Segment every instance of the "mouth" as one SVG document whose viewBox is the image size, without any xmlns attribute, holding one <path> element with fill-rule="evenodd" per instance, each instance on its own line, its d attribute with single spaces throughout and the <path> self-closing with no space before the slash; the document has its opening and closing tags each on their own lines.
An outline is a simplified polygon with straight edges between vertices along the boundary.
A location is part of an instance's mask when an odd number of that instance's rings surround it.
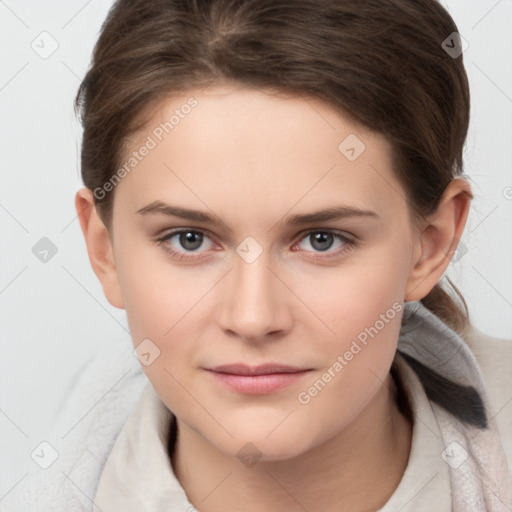
<svg viewBox="0 0 512 512">
<path fill-rule="evenodd" d="M 231 365 L 223 365 L 205 369 L 218 383 L 229 388 L 233 391 L 240 393 L 251 394 L 262 394 L 271 393 L 289 386 L 295 383 L 311 372 L 312 368 L 301 368 L 278 364 L 268 364 L 256 366 L 252 366 L 241 364 L 235 364 Z"/>
</svg>

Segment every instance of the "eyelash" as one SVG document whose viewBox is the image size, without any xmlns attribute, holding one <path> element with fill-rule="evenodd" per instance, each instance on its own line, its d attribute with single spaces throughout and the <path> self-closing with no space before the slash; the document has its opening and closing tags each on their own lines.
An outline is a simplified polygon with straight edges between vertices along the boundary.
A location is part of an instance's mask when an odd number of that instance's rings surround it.
<svg viewBox="0 0 512 512">
<path fill-rule="evenodd" d="M 344 243 L 342 248 L 327 254 L 327 256 L 308 256 L 308 258 L 324 260 L 340 256 L 346 252 L 356 248 L 356 241 L 329 229 L 314 229 L 308 231 L 299 239 L 298 243 L 315 233 L 330 234 L 340 241 Z M 199 233 L 209 238 L 205 232 L 199 229 L 191 229 L 181 228 L 166 234 L 156 240 L 157 245 L 162 245 L 163 249 L 167 252 L 174 258 L 181 260 L 187 260 L 192 261 L 205 258 L 205 256 L 188 255 L 188 253 L 175 250 L 165 243 L 167 241 L 177 235 L 190 232 L 195 233 Z M 317 254 L 325 254 L 320 251 L 317 251 Z"/>
</svg>

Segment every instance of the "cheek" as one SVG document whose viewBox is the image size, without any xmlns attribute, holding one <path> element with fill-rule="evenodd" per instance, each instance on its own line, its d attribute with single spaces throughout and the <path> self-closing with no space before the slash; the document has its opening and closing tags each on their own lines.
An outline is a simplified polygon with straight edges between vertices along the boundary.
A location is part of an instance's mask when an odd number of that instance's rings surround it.
<svg viewBox="0 0 512 512">
<path fill-rule="evenodd" d="M 403 301 L 407 274 L 404 258 L 395 252 L 394 248 L 381 246 L 360 258 L 356 257 L 347 264 L 323 273 L 317 272 L 307 280 L 303 276 L 297 277 L 294 287 L 300 297 L 304 297 L 309 310 L 303 318 L 308 320 L 308 326 L 324 333 L 323 338 L 336 348 L 341 349 L 343 344 L 356 337 L 367 328 L 371 327 L 387 312 L 386 332 L 390 330 L 388 326 L 396 316 L 396 310 Z"/>
<path fill-rule="evenodd" d="M 331 400 L 349 402 L 354 406 L 372 394 L 386 377 L 395 354 L 401 325 L 405 277 L 404 264 L 398 260 L 394 250 L 390 248 L 387 252 L 381 248 L 378 252 L 379 258 L 371 260 L 363 265 L 355 264 L 349 269 L 342 268 L 336 273 L 332 273 L 324 279 L 316 282 L 316 290 L 323 290 L 323 293 L 310 293 L 307 299 L 312 311 L 320 311 L 325 325 L 329 327 L 329 331 L 321 325 L 316 331 L 326 333 L 317 338 L 316 350 L 322 354 L 324 378 L 316 387 L 321 390 L 328 389 L 316 403 L 320 403 Z M 313 396 L 316 391 L 311 389 Z"/>
<path fill-rule="evenodd" d="M 301 416 L 309 418 L 311 431 L 317 432 L 319 442 L 326 439 L 348 426 L 377 394 L 385 381 L 394 358 L 400 329 L 403 305 L 399 302 L 383 304 L 387 307 L 380 308 L 380 301 L 374 301 L 363 313 L 356 311 L 359 316 L 346 316 L 346 324 L 339 323 L 335 341 L 326 341 L 322 349 L 325 365 L 317 371 L 315 376 L 300 389 L 296 398 Z"/>
<path fill-rule="evenodd" d="M 124 251 L 117 262 L 118 273 L 124 299 L 126 312 L 134 343 L 141 338 L 153 338 L 163 340 L 171 336 L 173 327 L 183 318 L 186 323 L 186 314 L 204 293 L 202 286 L 196 276 L 191 280 L 190 269 L 177 268 L 167 259 L 163 249 L 151 246 L 147 247 Z"/>
<path fill-rule="evenodd" d="M 193 325 L 190 320 L 193 316 L 194 311 L 193 307 L 205 292 L 202 286 L 198 289 L 181 271 L 172 268 L 170 264 L 155 263 L 155 255 L 150 256 L 133 252 L 128 258 L 124 258 L 119 267 L 122 274 L 122 286 L 125 299 L 125 307 L 133 345 L 140 361 L 142 369 L 158 394 L 172 411 L 193 410 L 195 405 L 186 392 L 190 384 L 187 380 L 187 369 L 193 365 L 194 344 Z"/>
<path fill-rule="evenodd" d="M 214 276 L 207 272 L 200 273 L 197 269 L 173 266 L 164 255 L 157 254 L 160 249 L 153 248 L 127 251 L 118 260 L 118 270 L 125 302 L 126 313 L 133 344 L 138 353 L 150 353 L 151 363 L 146 365 L 144 360 L 139 356 L 143 370 L 160 394 L 178 397 L 183 391 L 178 382 L 185 378 L 186 370 L 195 364 L 194 356 L 198 350 L 195 342 L 198 338 L 198 315 L 208 300 L 207 293 L 214 283 Z"/>
</svg>

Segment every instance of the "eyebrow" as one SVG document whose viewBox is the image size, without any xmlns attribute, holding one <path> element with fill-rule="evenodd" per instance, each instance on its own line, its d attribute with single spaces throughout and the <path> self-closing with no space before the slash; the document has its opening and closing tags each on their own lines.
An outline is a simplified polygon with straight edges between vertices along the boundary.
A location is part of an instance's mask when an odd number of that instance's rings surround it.
<svg viewBox="0 0 512 512">
<path fill-rule="evenodd" d="M 324 209 L 309 213 L 300 214 L 296 214 L 284 217 L 279 223 L 287 225 L 300 225 L 352 217 L 364 217 L 377 219 L 381 217 L 375 211 L 349 206 L 338 206 Z M 225 223 L 217 215 L 197 210 L 189 209 L 168 204 L 161 201 L 155 201 L 135 212 L 143 215 L 154 214 L 160 214 L 213 225 L 221 224 L 227 227 Z M 228 227 L 231 232 L 232 230 Z"/>
</svg>

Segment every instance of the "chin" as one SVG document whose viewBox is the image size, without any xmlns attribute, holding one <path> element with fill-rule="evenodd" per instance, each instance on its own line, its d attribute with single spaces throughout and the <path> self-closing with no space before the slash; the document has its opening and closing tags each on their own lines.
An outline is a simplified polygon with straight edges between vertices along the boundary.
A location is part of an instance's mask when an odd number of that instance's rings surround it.
<svg viewBox="0 0 512 512">
<path fill-rule="evenodd" d="M 256 439 L 236 442 L 229 447 L 229 455 L 238 459 L 248 467 L 250 467 L 256 463 L 270 463 L 288 460 L 300 456 L 303 452 L 296 442 L 297 440 L 292 440 L 286 444 L 282 442 L 282 439 L 277 439 L 272 442 L 263 437 L 260 439 Z"/>
<path fill-rule="evenodd" d="M 311 436 L 311 432 L 292 432 L 283 425 L 276 428 L 275 427 L 279 422 L 275 422 L 273 427 L 269 428 L 267 423 L 256 425 L 253 423 L 245 429 L 240 425 L 236 432 L 232 432 L 235 438 L 226 439 L 224 436 L 220 445 L 214 440 L 210 439 L 209 441 L 226 454 L 237 458 L 243 462 L 245 460 L 263 462 L 273 462 L 282 461 L 296 457 L 308 451 L 314 444 L 314 440 Z M 273 428 L 276 430 L 269 434 Z"/>
</svg>

